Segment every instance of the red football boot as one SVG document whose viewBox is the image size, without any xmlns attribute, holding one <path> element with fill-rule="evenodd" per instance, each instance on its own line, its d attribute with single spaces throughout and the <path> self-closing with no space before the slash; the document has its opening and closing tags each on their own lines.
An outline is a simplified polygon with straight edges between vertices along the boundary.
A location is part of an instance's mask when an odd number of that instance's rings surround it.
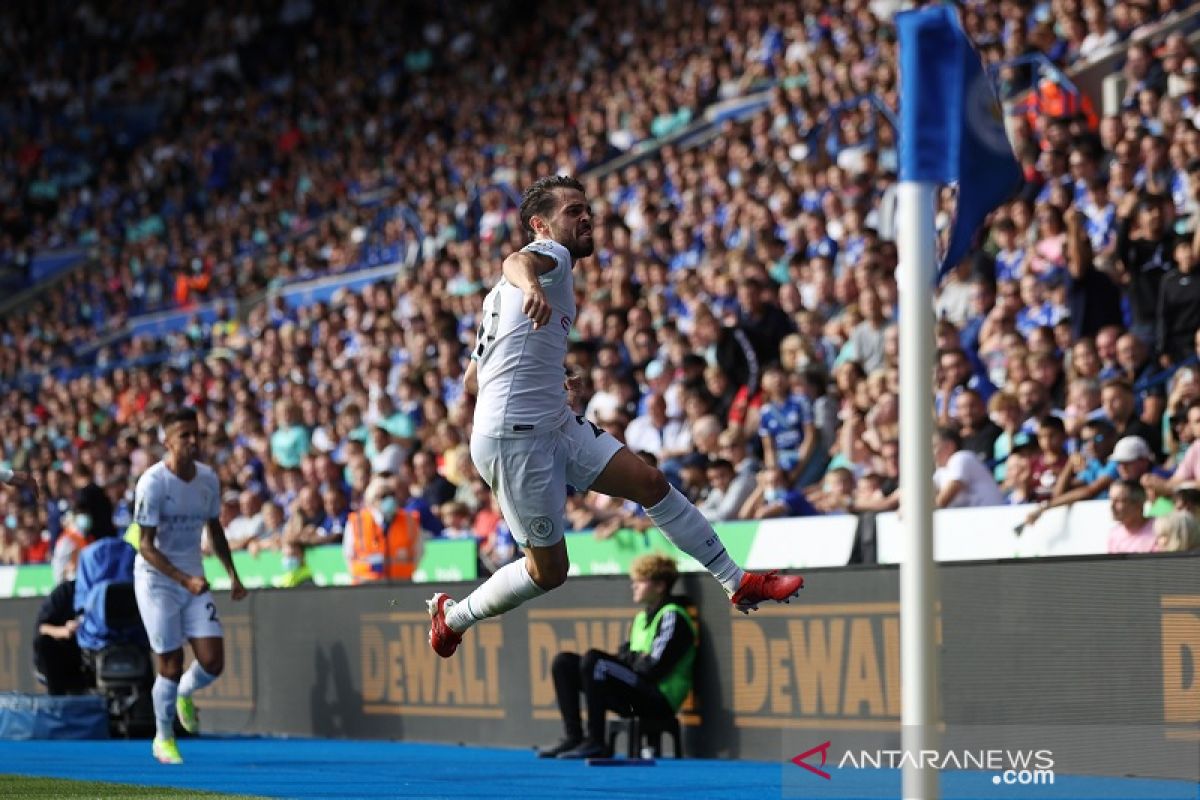
<svg viewBox="0 0 1200 800">
<path fill-rule="evenodd" d="M 427 603 L 427 608 L 431 618 L 429 641 L 435 652 L 443 658 L 448 658 L 454 654 L 462 639 L 461 634 L 451 629 L 446 622 L 445 615 L 445 607 L 448 602 L 453 604 L 453 600 L 446 593 L 436 593 Z"/>
<path fill-rule="evenodd" d="M 766 601 L 789 603 L 790 599 L 798 595 L 804 584 L 803 577 L 796 575 L 780 575 L 776 569 L 765 573 L 745 572 L 738 589 L 729 600 L 741 611 L 746 614 L 756 609 L 759 604 Z"/>
</svg>

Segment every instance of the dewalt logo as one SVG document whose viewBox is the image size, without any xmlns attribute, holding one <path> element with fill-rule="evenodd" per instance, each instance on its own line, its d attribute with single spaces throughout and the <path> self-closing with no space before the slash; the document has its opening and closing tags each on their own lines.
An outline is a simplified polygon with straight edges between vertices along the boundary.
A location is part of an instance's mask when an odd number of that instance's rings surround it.
<svg viewBox="0 0 1200 800">
<path fill-rule="evenodd" d="M 762 607 L 751 619 L 736 615 L 731 624 L 733 708 L 738 726 L 773 728 L 811 728 L 825 730 L 896 730 L 900 720 L 900 634 L 898 602 Z"/>
<path fill-rule="evenodd" d="M 503 641 L 503 629 L 498 621 L 485 622 L 475 626 L 459 647 L 453 658 L 439 658 L 428 644 L 429 617 L 423 612 L 393 612 L 360 614 L 360 634 L 363 712 L 367 714 L 396 714 L 489 719 L 500 719 L 506 715 L 501 701 L 500 652 Z"/>
<path fill-rule="evenodd" d="M 1162 681 L 1163 701 L 1163 716 L 1168 738 L 1200 740 L 1200 595 L 1168 595 L 1161 598 Z"/>
</svg>

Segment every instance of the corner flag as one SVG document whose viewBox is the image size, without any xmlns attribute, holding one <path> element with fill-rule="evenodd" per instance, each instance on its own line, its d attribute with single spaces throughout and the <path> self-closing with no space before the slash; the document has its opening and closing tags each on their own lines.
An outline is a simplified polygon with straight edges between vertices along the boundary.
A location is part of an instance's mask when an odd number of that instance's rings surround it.
<svg viewBox="0 0 1200 800">
<path fill-rule="evenodd" d="M 951 7 L 940 5 L 898 14 L 895 19 L 900 47 L 900 90 L 899 181 L 958 183 L 957 211 L 947 248 L 938 271 L 938 281 L 961 261 L 984 218 L 1019 189 L 1023 178 L 1005 131 L 1001 108 L 978 58 Z"/>
</svg>

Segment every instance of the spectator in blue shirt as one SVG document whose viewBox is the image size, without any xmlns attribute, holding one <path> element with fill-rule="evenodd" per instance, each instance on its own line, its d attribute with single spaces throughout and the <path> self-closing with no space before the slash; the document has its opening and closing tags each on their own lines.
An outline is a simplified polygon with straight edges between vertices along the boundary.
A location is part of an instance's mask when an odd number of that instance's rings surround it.
<svg viewBox="0 0 1200 800">
<path fill-rule="evenodd" d="M 1143 454 L 1134 443 L 1135 437 L 1124 439 L 1122 453 L 1113 453 L 1117 443 L 1115 429 L 1106 419 L 1095 419 L 1087 422 L 1081 427 L 1080 438 L 1081 450 L 1070 457 L 1066 468 L 1060 472 L 1052 497 L 1039 503 L 1026 517 L 1026 525 L 1032 525 L 1049 508 L 1064 506 L 1080 501 L 1106 498 L 1110 485 L 1119 478 L 1118 460 L 1125 464 Z"/>
<path fill-rule="evenodd" d="M 758 474 L 758 485 L 745 502 L 739 515 L 743 519 L 763 519 L 781 517 L 795 517 L 821 515 L 819 511 L 810 503 L 802 492 L 791 488 L 783 471 L 777 468 L 766 468 Z"/>
<path fill-rule="evenodd" d="M 789 384 L 780 368 L 773 366 L 764 371 L 762 384 L 764 401 L 760 411 L 759 434 L 762 443 L 766 467 L 781 469 L 785 475 L 788 487 L 795 485 L 811 458 L 816 440 L 811 408 L 805 398 L 791 394 Z"/>
<path fill-rule="evenodd" d="M 981 371 L 974 371 L 965 351 L 959 347 L 942 349 L 937 353 L 938 365 L 937 391 L 935 399 L 936 411 L 943 424 L 948 424 L 956 414 L 956 399 L 963 389 L 969 388 L 975 391 L 986 404 L 997 389 Z"/>
</svg>

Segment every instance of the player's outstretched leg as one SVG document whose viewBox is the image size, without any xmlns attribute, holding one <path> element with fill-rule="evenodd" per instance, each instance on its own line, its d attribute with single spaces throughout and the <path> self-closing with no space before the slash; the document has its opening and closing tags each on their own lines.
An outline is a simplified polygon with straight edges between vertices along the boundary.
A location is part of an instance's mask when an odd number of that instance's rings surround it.
<svg viewBox="0 0 1200 800">
<path fill-rule="evenodd" d="M 444 593 L 437 593 L 426 603 L 431 619 L 429 640 L 432 647 L 443 659 L 452 656 L 461 642 L 462 634 L 477 622 L 500 615 L 562 584 L 566 579 L 568 564 L 565 542 L 560 539 L 556 544 L 544 547 L 525 547 L 526 557 L 510 563 L 498 570 L 462 601 L 457 603 Z"/>
<path fill-rule="evenodd" d="M 746 573 L 733 561 L 709 522 L 693 504 L 668 483 L 661 471 L 648 465 L 626 448 L 622 448 L 612 458 L 591 487 L 595 491 L 632 500 L 641 504 L 651 519 L 670 541 L 706 568 L 722 585 L 738 610 L 748 614 L 764 601 L 789 602 L 803 587 L 803 577 L 796 575 L 781 575 L 776 571 L 765 573 Z"/>
</svg>

